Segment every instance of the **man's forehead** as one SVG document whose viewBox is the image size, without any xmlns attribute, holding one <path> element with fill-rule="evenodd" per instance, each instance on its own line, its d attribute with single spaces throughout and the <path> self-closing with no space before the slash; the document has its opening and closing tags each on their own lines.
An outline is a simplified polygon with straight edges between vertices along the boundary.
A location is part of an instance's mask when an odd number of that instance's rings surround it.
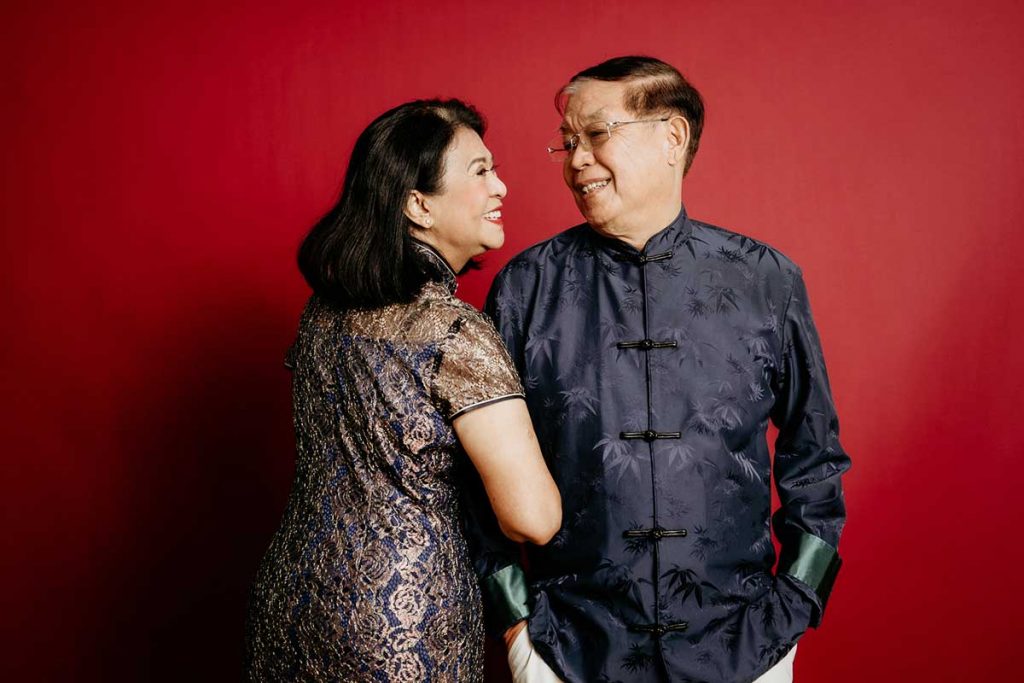
<svg viewBox="0 0 1024 683">
<path fill-rule="evenodd" d="M 563 119 L 563 128 L 566 124 L 575 125 L 584 125 L 597 121 L 606 121 L 620 118 L 624 112 L 623 105 L 623 99 L 624 83 L 614 82 L 587 81 L 575 85 L 567 94 Z"/>
<path fill-rule="evenodd" d="M 599 108 L 588 110 L 571 110 L 567 108 L 563 121 L 563 127 L 570 126 L 574 124 L 585 125 L 599 121 L 605 121 L 609 120 L 609 107 L 599 107 Z"/>
</svg>

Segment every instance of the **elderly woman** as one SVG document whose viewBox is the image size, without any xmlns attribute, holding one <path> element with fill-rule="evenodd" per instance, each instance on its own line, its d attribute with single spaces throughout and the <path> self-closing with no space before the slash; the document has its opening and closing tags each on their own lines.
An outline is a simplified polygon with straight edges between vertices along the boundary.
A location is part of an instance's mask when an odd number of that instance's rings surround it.
<svg viewBox="0 0 1024 683">
<path fill-rule="evenodd" d="M 483 630 L 479 592 L 462 531 L 461 489 L 479 474 L 502 531 L 513 540 L 545 544 L 562 522 L 560 496 L 540 453 L 513 364 L 489 320 L 455 297 L 456 277 L 478 255 L 504 244 L 500 207 L 506 192 L 483 140 L 484 124 L 476 110 L 457 100 L 407 102 L 379 116 L 357 139 L 339 202 L 309 233 L 299 250 L 299 267 L 313 290 L 291 352 L 297 460 L 293 489 L 282 523 L 262 563 L 252 591 L 247 638 L 247 674 L 252 680 L 437 681 L 482 681 Z"/>
</svg>

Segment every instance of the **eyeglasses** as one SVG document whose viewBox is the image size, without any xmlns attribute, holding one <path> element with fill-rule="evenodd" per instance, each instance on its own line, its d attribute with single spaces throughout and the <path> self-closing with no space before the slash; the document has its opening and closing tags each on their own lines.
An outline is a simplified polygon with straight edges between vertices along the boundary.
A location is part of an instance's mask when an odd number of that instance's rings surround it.
<svg viewBox="0 0 1024 683">
<path fill-rule="evenodd" d="M 598 122 L 588 125 L 580 132 L 571 134 L 567 133 L 562 133 L 552 139 L 547 148 L 547 152 L 551 161 L 561 163 L 571 155 L 578 145 L 586 151 L 592 151 L 599 148 L 611 138 L 615 130 L 622 126 L 640 123 L 664 122 L 670 120 L 671 116 L 655 119 L 626 121 Z"/>
</svg>

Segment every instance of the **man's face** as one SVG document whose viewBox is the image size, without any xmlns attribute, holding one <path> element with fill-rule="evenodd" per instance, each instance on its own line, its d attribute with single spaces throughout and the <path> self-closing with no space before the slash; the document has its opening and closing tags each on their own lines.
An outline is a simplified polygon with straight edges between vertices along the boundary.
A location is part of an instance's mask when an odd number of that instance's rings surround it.
<svg viewBox="0 0 1024 683">
<path fill-rule="evenodd" d="M 594 229 L 610 236 L 624 237 L 639 229 L 646 229 L 645 220 L 648 216 L 662 216 L 666 202 L 679 202 L 679 182 L 673 166 L 669 162 L 667 127 L 664 122 L 634 124 L 615 128 L 607 142 L 592 150 L 585 150 L 582 143 L 563 162 L 563 176 L 582 215 Z M 598 122 L 621 122 L 660 117 L 654 116 L 636 116 L 625 109 L 622 99 L 628 84 L 621 82 L 585 81 L 576 86 L 567 101 L 562 126 L 563 134 L 569 135 L 580 132 Z"/>
</svg>

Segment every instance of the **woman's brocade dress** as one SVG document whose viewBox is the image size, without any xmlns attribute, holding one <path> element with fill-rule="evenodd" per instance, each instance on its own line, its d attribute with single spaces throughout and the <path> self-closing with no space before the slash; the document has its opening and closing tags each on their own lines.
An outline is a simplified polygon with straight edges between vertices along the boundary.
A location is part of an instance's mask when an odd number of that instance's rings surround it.
<svg viewBox="0 0 1024 683">
<path fill-rule="evenodd" d="M 297 453 L 295 479 L 284 519 L 260 567 L 252 590 L 247 629 L 247 674 L 251 680 L 374 681 L 378 682 L 481 681 L 483 677 L 483 630 L 479 589 L 463 536 L 460 485 L 470 465 L 455 436 L 451 419 L 477 406 L 523 395 L 519 379 L 502 342 L 487 317 L 454 297 L 455 275 L 436 251 L 419 249 L 437 273 L 412 302 L 369 310 L 339 310 L 314 295 L 305 309 L 291 357 L 294 365 L 293 392 Z"/>
</svg>

